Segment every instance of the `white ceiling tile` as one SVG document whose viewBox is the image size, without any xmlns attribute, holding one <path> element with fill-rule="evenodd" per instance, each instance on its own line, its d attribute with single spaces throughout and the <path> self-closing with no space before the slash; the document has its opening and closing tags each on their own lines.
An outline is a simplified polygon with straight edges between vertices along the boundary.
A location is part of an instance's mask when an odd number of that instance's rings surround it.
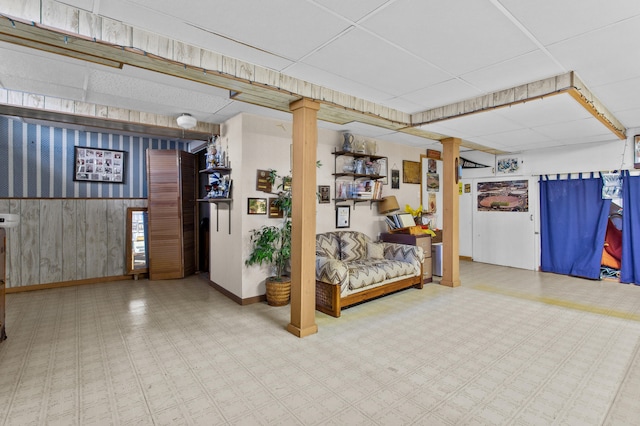
<svg viewBox="0 0 640 426">
<path fill-rule="evenodd" d="M 362 25 L 371 31 L 434 64 L 454 75 L 458 75 L 489 66 L 534 50 L 537 47 L 488 1 L 476 1 L 454 0 L 445 1 L 429 0 L 399 0 L 367 19 Z"/>
<path fill-rule="evenodd" d="M 397 49 L 362 30 L 355 29 L 343 35 L 307 58 L 303 62 L 321 69 L 329 71 L 355 82 L 372 87 L 377 87 L 381 90 L 397 96 L 439 82 L 449 79 L 447 75 L 424 62 L 404 52 Z"/>
<path fill-rule="evenodd" d="M 611 137 L 612 133 L 601 123 L 595 117 L 584 119 L 539 126 L 535 127 L 536 131 L 551 138 L 559 140 L 571 138 L 576 138 L 592 136 L 604 136 Z"/>
<path fill-rule="evenodd" d="M 540 50 L 536 50 L 520 56 L 515 57 L 499 63 L 461 75 L 461 77 L 471 85 L 486 93 L 489 93 L 504 89 L 521 85 L 563 73 L 567 71 L 558 66 L 556 63 Z"/>
<path fill-rule="evenodd" d="M 636 108 L 639 104 L 640 94 L 640 77 L 627 80 L 622 80 L 596 87 L 591 88 L 592 92 L 596 95 L 601 102 L 617 116 L 618 112 Z"/>
<path fill-rule="evenodd" d="M 405 94 L 402 97 L 421 106 L 420 110 L 408 111 L 413 113 L 432 108 L 480 96 L 482 93 L 465 82 L 457 79 L 452 79 L 447 81 L 429 86 L 429 87 Z"/>
<path fill-rule="evenodd" d="M 393 96 L 389 93 L 385 92 L 374 86 L 367 86 L 348 77 L 337 75 L 330 70 L 321 69 L 311 65 L 299 62 L 284 70 L 286 74 L 305 81 L 325 87 L 329 87 L 340 92 L 349 94 L 369 101 L 382 103 Z"/>
<path fill-rule="evenodd" d="M 512 14 L 539 40 L 545 45 L 554 43 L 604 27 L 640 14 L 640 2 L 633 0 L 574 0 L 531 2 L 516 0 L 501 0 L 500 3 Z"/>
<path fill-rule="evenodd" d="M 347 18 L 352 21 L 357 21 L 389 1 L 387 0 L 351 0 L 347 1 L 341 0 L 315 0 L 315 2 L 324 6 Z"/>
<path fill-rule="evenodd" d="M 509 146 L 513 149 L 522 149 L 522 147 L 542 142 L 550 142 L 551 138 L 543 135 L 531 129 L 525 128 L 521 128 L 516 130 L 493 134 L 482 137 L 483 141 L 489 141 L 495 145 Z"/>
<path fill-rule="evenodd" d="M 0 78 L 3 82 L 10 77 L 38 82 L 45 88 L 47 83 L 61 87 L 67 87 L 71 89 L 82 89 L 89 66 L 86 62 L 10 44 L 0 42 L 0 51 L 2 59 L 0 63 Z"/>
<path fill-rule="evenodd" d="M 174 2 L 150 0 L 132 0 L 146 9 L 162 13 L 171 9 L 171 14 L 180 22 L 187 22 L 215 33 L 289 59 L 298 59 L 317 48 L 349 27 L 350 23 L 310 2 L 295 0 L 280 0 L 273 2 L 246 0 L 203 2 L 193 2 L 193 7 L 174 7 Z"/>
<path fill-rule="evenodd" d="M 228 92 L 211 86 L 206 86 L 184 80 L 127 67 L 123 70 L 111 71 L 95 70 L 91 71 L 87 88 L 89 92 L 86 101 L 106 105 L 117 105 L 127 108 L 167 115 L 172 115 L 187 111 L 202 121 L 202 112 L 210 114 L 222 108 L 228 101 Z"/>
<path fill-rule="evenodd" d="M 499 115 L 492 112 L 482 112 L 468 115 L 457 118 L 450 119 L 440 122 L 444 126 L 454 132 L 452 136 L 467 138 L 490 135 L 505 132 L 518 130 L 521 126 L 506 119 Z M 430 125 L 426 125 L 425 129 L 430 131 Z"/>
<path fill-rule="evenodd" d="M 525 127 L 535 127 L 544 125 L 578 120 L 592 117 L 584 108 L 569 95 L 565 93 L 551 96 L 524 103 L 502 108 L 495 110 L 495 113 L 511 121 L 519 124 Z"/>
<path fill-rule="evenodd" d="M 576 71 L 580 78 L 589 86 L 598 86 L 616 81 L 631 79 L 640 76 L 640 69 L 637 55 L 632 53 L 640 51 L 640 37 L 636 36 L 640 24 L 640 16 L 572 39 L 549 46 L 548 50 L 560 61 L 565 68 Z"/>
</svg>

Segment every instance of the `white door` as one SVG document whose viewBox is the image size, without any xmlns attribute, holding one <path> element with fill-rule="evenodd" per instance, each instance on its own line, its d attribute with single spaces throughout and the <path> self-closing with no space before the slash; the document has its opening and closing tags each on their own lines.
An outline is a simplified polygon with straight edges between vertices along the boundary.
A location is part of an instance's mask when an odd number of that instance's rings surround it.
<svg viewBox="0 0 640 426">
<path fill-rule="evenodd" d="M 536 230 L 536 225 L 538 213 L 538 183 L 536 178 L 503 177 L 475 179 L 472 188 L 474 210 L 473 215 L 473 261 L 532 270 L 537 269 L 538 257 L 538 236 Z M 523 181 L 527 182 L 528 204 L 527 211 L 511 211 L 508 202 L 514 196 L 522 195 L 523 187 L 513 181 Z M 478 195 L 486 200 L 483 204 L 485 208 L 493 201 L 493 208 L 489 211 L 482 211 L 478 209 Z"/>
<path fill-rule="evenodd" d="M 467 192 L 465 186 L 468 185 L 470 189 L 473 185 L 473 179 L 461 179 L 463 190 L 459 197 L 459 255 L 464 257 L 473 258 L 473 218 L 475 205 L 473 202 L 473 195 L 471 191 Z"/>
</svg>

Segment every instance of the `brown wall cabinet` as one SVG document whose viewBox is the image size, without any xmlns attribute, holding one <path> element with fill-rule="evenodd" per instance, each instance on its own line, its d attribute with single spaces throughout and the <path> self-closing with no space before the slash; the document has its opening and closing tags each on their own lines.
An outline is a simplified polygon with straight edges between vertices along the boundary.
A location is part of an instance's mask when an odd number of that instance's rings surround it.
<svg viewBox="0 0 640 426">
<path fill-rule="evenodd" d="M 398 233 L 394 234 L 390 233 L 382 233 L 380 237 L 381 240 L 386 242 L 404 244 L 418 246 L 422 247 L 424 252 L 423 271 L 423 283 L 428 283 L 432 282 L 432 261 L 431 257 L 432 253 L 431 244 L 431 236 L 427 234 L 417 235 L 404 234 Z"/>
<path fill-rule="evenodd" d="M 196 272 L 196 246 L 197 222 L 196 199 L 197 175 L 197 157 L 185 151 L 155 150 L 149 149 L 147 153 L 148 203 L 148 233 L 149 279 L 171 279 L 182 278 Z"/>
</svg>

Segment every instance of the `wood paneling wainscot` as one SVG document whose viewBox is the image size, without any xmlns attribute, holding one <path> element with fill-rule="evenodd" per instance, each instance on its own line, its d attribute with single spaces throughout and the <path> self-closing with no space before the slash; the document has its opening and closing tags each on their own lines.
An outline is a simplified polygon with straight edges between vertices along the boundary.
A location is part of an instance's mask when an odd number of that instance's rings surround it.
<svg viewBox="0 0 640 426">
<path fill-rule="evenodd" d="M 94 282 L 109 281 L 118 278 L 127 279 L 125 268 L 125 248 L 126 208 L 131 207 L 146 207 L 146 199 L 0 199 L 0 212 L 12 213 L 20 215 L 20 225 L 7 231 L 7 273 L 6 282 L 7 292 L 12 292 Z"/>
</svg>

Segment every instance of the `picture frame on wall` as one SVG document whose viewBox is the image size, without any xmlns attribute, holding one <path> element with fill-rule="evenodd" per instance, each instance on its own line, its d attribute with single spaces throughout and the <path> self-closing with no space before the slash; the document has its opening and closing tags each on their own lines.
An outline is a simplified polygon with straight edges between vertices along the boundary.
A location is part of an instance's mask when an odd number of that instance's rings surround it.
<svg viewBox="0 0 640 426">
<path fill-rule="evenodd" d="M 420 162 L 405 160 L 403 160 L 403 183 L 420 184 L 421 182 L 421 167 Z"/>
<path fill-rule="evenodd" d="M 399 189 L 400 177 L 399 179 L 400 171 L 397 169 L 392 169 L 391 172 L 391 188 L 394 189 Z"/>
<path fill-rule="evenodd" d="M 249 215 L 267 215 L 267 198 L 248 198 L 248 209 L 247 211 Z"/>
<path fill-rule="evenodd" d="M 330 203 L 330 186 L 328 185 L 319 185 L 318 188 L 318 199 L 320 204 L 325 204 Z"/>
<path fill-rule="evenodd" d="M 74 172 L 73 181 L 79 181 L 125 184 L 126 159 L 126 152 L 118 150 L 96 149 L 98 148 L 76 146 L 74 149 Z"/>
<path fill-rule="evenodd" d="M 350 206 L 346 205 L 336 206 L 336 228 L 350 228 Z"/>
<path fill-rule="evenodd" d="M 284 217 L 284 213 L 279 207 L 276 203 L 278 199 L 277 197 L 272 197 L 268 199 L 268 217 L 271 218 L 282 218 Z"/>
</svg>

